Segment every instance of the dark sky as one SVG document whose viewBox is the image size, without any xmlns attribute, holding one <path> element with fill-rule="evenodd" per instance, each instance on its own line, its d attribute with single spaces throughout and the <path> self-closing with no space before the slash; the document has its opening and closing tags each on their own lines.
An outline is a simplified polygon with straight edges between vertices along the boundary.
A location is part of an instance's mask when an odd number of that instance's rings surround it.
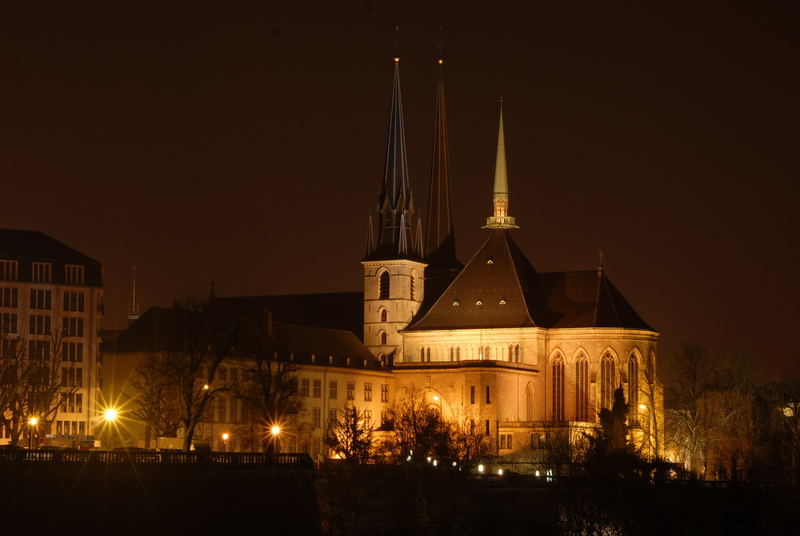
<svg viewBox="0 0 800 536">
<path fill-rule="evenodd" d="M 431 149 L 435 81 L 434 44 L 444 26 L 449 129 L 459 255 L 466 262 L 485 236 L 480 227 L 489 212 L 499 94 L 504 96 L 512 212 L 522 227 L 514 236 L 539 271 L 595 268 L 598 248 L 604 249 L 608 274 L 644 318 L 662 332 L 662 353 L 671 351 L 683 340 L 749 349 L 778 371 L 800 357 L 792 343 L 797 327 L 800 286 L 797 218 L 799 53 L 795 15 L 786 4 L 767 2 L 655 8 L 602 2 L 590 6 L 484 2 L 481 10 L 459 2 L 411 6 L 376 1 L 307 3 L 277 8 L 267 2 L 187 4 L 177 7 L 146 3 L 40 4 L 26 12 L 5 10 L 0 19 L 0 197 L 0 226 L 41 230 L 104 262 L 108 327 L 124 325 L 132 265 L 137 265 L 139 296 L 143 306 L 171 304 L 176 295 L 204 295 L 212 278 L 220 295 L 359 290 L 366 218 L 375 201 L 381 179 L 391 83 L 395 23 L 400 25 L 400 56 L 410 164 L 418 207 L 423 207 Z"/>
</svg>

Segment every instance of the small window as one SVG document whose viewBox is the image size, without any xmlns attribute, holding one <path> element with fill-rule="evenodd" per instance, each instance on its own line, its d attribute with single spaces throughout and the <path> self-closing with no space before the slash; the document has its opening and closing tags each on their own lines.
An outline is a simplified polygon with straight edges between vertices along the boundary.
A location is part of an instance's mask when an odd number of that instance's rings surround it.
<svg viewBox="0 0 800 536">
<path fill-rule="evenodd" d="M 369 402 L 373 401 L 372 400 L 372 383 L 365 383 L 364 386 L 364 401 Z"/>
<path fill-rule="evenodd" d="M 389 385 L 387 384 L 382 384 L 381 387 L 381 402 L 389 402 Z"/>
<path fill-rule="evenodd" d="M 84 285 L 84 266 L 80 265 L 69 265 L 69 264 L 65 266 L 65 280 L 66 284 L 79 285 Z"/>
<path fill-rule="evenodd" d="M 491 258 L 487 260 L 486 264 L 488 265 L 492 265 L 493 263 L 493 258 L 492 260 Z"/>
<path fill-rule="evenodd" d="M 382 345 L 386 345 L 387 343 L 387 333 L 384 331 L 383 330 L 380 334 L 380 344 Z"/>
<path fill-rule="evenodd" d="M 312 394 L 313 398 L 321 398 L 321 380 L 315 379 L 313 382 L 313 389 Z"/>
<path fill-rule="evenodd" d="M 338 396 L 338 382 L 334 380 L 330 380 L 329 383 L 329 399 L 334 400 L 336 400 Z"/>
<path fill-rule="evenodd" d="M 460 305 L 460 303 L 458 299 L 457 299 L 453 301 L 452 305 L 455 307 L 456 307 Z"/>
<path fill-rule="evenodd" d="M 476 301 L 476 305 L 479 306 L 483 305 L 482 299 L 481 301 L 480 299 Z"/>
<path fill-rule="evenodd" d="M 476 402 L 476 386 L 472 385 L 470 387 L 470 404 L 475 404 Z"/>
<path fill-rule="evenodd" d="M 300 396 L 303 397 L 307 397 L 309 396 L 309 392 L 310 382 L 308 378 L 303 378 L 301 379 L 300 388 Z"/>
<path fill-rule="evenodd" d="M 32 280 L 35 282 L 46 282 L 48 283 L 52 281 L 52 267 L 51 263 L 32 262 Z"/>
<path fill-rule="evenodd" d="M 485 389 L 486 399 L 486 404 L 491 404 L 491 389 L 489 385 L 486 385 Z"/>
<path fill-rule="evenodd" d="M 381 309 L 380 314 L 380 321 L 383 322 L 387 322 L 388 314 L 386 309 Z"/>
<path fill-rule="evenodd" d="M 14 281 L 18 279 L 18 261 L 10 260 L 0 260 L 0 280 L 7 281 Z"/>
<path fill-rule="evenodd" d="M 501 305 L 505 305 L 507 303 L 505 299 L 500 299 L 499 304 Z"/>
<path fill-rule="evenodd" d="M 352 401 L 355 400 L 355 382 L 347 382 L 347 391 L 346 395 L 348 401 Z"/>
</svg>

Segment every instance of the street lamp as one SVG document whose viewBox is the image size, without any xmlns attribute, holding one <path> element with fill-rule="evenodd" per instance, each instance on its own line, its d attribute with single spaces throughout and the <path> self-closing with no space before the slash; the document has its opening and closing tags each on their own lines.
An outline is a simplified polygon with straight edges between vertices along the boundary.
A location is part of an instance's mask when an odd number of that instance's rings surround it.
<svg viewBox="0 0 800 536">
<path fill-rule="evenodd" d="M 279 438 L 282 431 L 281 427 L 277 423 L 270 428 L 270 432 L 273 444 L 273 455 L 278 454 L 279 452 Z"/>
<path fill-rule="evenodd" d="M 230 437 L 230 434 L 226 432 L 221 435 L 221 437 L 223 441 L 223 451 L 227 453 L 227 443 Z"/>
<path fill-rule="evenodd" d="M 33 416 L 28 419 L 27 423 L 29 427 L 28 434 L 28 450 L 31 450 L 32 446 L 32 438 L 34 430 L 38 424 L 39 420 L 37 417 Z"/>
<path fill-rule="evenodd" d="M 119 416 L 118 410 L 112 407 L 110 407 L 105 409 L 102 416 L 105 423 L 107 445 L 106 450 L 110 450 L 111 444 L 110 440 L 111 438 L 111 425 L 116 421 Z"/>
</svg>

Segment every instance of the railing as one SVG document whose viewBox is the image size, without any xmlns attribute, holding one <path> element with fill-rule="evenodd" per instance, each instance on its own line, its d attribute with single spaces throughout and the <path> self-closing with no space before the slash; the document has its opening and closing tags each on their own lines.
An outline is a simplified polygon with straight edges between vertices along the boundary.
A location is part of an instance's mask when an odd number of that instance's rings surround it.
<svg viewBox="0 0 800 536">
<path fill-rule="evenodd" d="M 51 450 L 10 450 L 0 450 L 0 462 L 57 463 L 99 463 L 148 465 L 153 464 L 241 466 L 266 465 L 293 468 L 313 469 L 314 463 L 309 454 L 291 453 L 268 454 L 258 453 L 190 452 L 176 451 L 116 450 L 109 451 Z"/>
</svg>

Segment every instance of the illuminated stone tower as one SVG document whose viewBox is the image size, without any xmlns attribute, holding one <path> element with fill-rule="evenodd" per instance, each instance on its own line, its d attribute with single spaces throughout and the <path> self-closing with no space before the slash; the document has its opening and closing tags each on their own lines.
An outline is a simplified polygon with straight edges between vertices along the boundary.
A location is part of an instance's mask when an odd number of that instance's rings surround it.
<svg viewBox="0 0 800 536">
<path fill-rule="evenodd" d="M 364 270 L 364 343 L 374 355 L 383 359 L 392 355 L 401 346 L 402 340 L 398 332 L 406 327 L 419 308 L 424 296 L 424 275 L 425 265 L 422 261 L 421 227 L 417 226 L 417 238 L 412 234 L 412 218 L 414 214 L 414 205 L 407 164 L 399 73 L 399 58 L 394 58 L 394 79 L 389 123 L 385 170 L 377 205 L 378 219 L 377 244 L 373 239 L 373 226 L 370 218 L 366 255 L 362 263 Z"/>
</svg>

